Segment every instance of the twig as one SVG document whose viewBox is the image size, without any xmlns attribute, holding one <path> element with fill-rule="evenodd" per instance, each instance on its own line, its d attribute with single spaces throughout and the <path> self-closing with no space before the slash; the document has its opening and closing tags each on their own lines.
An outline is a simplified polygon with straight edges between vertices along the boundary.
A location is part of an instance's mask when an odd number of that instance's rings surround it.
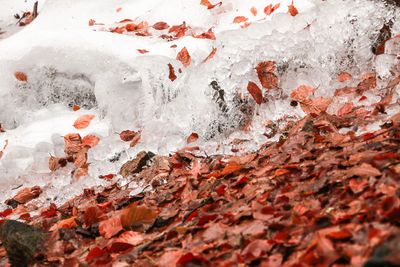
<svg viewBox="0 0 400 267">
<path fill-rule="evenodd" d="M 34 20 L 38 15 L 38 10 L 37 12 L 38 6 L 38 2 L 37 0 L 34 4 L 33 10 L 33 14 L 32 15 Z"/>
</svg>

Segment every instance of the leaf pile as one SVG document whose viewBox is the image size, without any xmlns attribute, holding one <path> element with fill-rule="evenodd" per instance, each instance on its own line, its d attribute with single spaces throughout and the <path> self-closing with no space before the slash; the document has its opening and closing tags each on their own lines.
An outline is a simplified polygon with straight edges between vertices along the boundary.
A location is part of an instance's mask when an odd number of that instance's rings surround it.
<svg viewBox="0 0 400 267">
<path fill-rule="evenodd" d="M 200 156 L 195 153 L 199 148 L 195 147 L 185 148 L 170 156 L 153 156 L 151 164 L 129 177 L 136 182 L 143 181 L 153 188 L 131 196 L 128 186 L 121 186 L 115 183 L 96 193 L 93 189 L 86 189 L 83 194 L 58 207 L 53 204 L 31 217 L 34 207 L 23 201 L 17 203 L 17 207 L 0 212 L 4 220 L 21 214 L 30 224 L 53 232 L 49 247 L 38 260 L 42 264 L 62 266 L 76 266 L 80 263 L 96 266 L 205 266 L 314 266 L 360 266 L 369 259 L 377 247 L 385 244 L 400 234 L 400 189 L 399 185 L 400 169 L 400 113 L 394 116 L 377 131 L 358 136 L 350 130 L 345 134 L 339 132 L 341 128 L 356 127 L 367 123 L 367 119 L 359 117 L 353 112 L 338 116 L 322 112 L 310 114 L 296 122 L 288 123 L 278 142 L 267 142 L 258 151 L 238 156 Z M 73 138 L 66 146 L 66 153 L 72 156 L 81 151 L 80 139 Z M 386 248 L 385 260 L 399 263 L 399 249 L 394 245 Z M 315 89 L 304 87 L 298 89 L 293 97 L 303 99 Z M 0 246 L 0 265 L 8 262 L 4 248 Z M 124 132 L 123 137 L 128 141 L 132 132 Z M 111 174 L 102 177 L 115 177 Z"/>
</svg>

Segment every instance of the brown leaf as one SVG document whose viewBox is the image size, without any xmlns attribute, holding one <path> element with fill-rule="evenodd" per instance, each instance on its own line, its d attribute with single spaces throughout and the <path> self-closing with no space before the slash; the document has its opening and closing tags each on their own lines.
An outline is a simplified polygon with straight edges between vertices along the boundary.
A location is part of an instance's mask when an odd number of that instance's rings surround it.
<svg viewBox="0 0 400 267">
<path fill-rule="evenodd" d="M 74 127 L 77 129 L 83 129 L 89 126 L 91 121 L 95 116 L 93 115 L 81 115 L 74 123 Z"/>
<path fill-rule="evenodd" d="M 82 144 L 81 138 L 79 134 L 74 133 L 72 134 L 66 134 L 68 135 L 64 136 L 65 146 L 64 152 L 69 155 L 77 153 L 81 150 L 81 142 Z"/>
<path fill-rule="evenodd" d="M 272 5 L 272 4 L 269 5 L 264 8 L 264 13 L 267 15 L 271 15 L 274 11 L 280 7 L 280 3 L 277 4 L 273 6 Z"/>
<path fill-rule="evenodd" d="M 238 16 L 234 18 L 233 23 L 239 23 L 244 22 L 248 20 L 249 19 L 243 16 Z"/>
<path fill-rule="evenodd" d="M 132 141 L 132 139 L 139 133 L 134 131 L 128 130 L 124 130 L 126 131 L 122 131 L 119 135 L 120 135 L 120 139 L 123 141 L 128 142 L 128 141 Z"/>
<path fill-rule="evenodd" d="M 188 67 L 190 65 L 191 59 L 191 58 L 186 47 L 184 47 L 178 54 L 176 59 L 180 61 L 182 62 L 180 63 L 182 63 L 184 67 Z"/>
<path fill-rule="evenodd" d="M 275 71 L 276 67 L 276 62 L 274 61 L 263 61 L 265 62 L 261 62 L 256 66 L 256 70 L 259 77 L 262 76 L 267 73 L 273 73 Z"/>
<path fill-rule="evenodd" d="M 155 23 L 152 27 L 157 30 L 162 30 L 170 28 L 168 27 L 170 26 L 166 23 L 164 22 L 159 22 Z"/>
<path fill-rule="evenodd" d="M 27 82 L 27 75 L 25 73 L 21 72 L 15 72 L 14 75 L 16 79 L 20 81 Z"/>
<path fill-rule="evenodd" d="M 13 199 L 19 203 L 22 204 L 26 203 L 33 199 L 38 197 L 42 192 L 41 188 L 39 186 L 35 186 L 31 188 L 25 188 L 21 190 L 15 195 Z"/>
<path fill-rule="evenodd" d="M 249 81 L 248 84 L 247 88 L 248 92 L 252 95 L 253 99 L 257 102 L 256 103 L 260 105 L 261 104 L 263 99 L 262 92 L 258 86 L 253 82 Z"/>
<path fill-rule="evenodd" d="M 137 132 L 137 134 L 132 140 L 130 144 L 130 147 L 134 147 L 137 143 L 138 144 L 141 139 L 141 132 L 139 132 L 141 131 Z"/>
<path fill-rule="evenodd" d="M 87 161 L 87 153 L 90 147 L 86 146 L 80 149 L 76 155 L 75 159 L 74 160 L 74 165 L 78 168 L 85 168 L 85 165 Z"/>
<path fill-rule="evenodd" d="M 131 225 L 135 223 L 150 224 L 154 223 L 154 222 L 158 215 L 156 211 L 149 208 L 143 205 L 142 206 L 138 206 L 135 204 L 123 209 L 120 219 L 123 226 L 127 226 Z"/>
<path fill-rule="evenodd" d="M 175 71 L 172 65 L 170 63 L 168 64 L 169 70 L 169 79 L 173 82 L 177 77 L 175 73 Z"/>
<path fill-rule="evenodd" d="M 197 133 L 193 133 L 187 138 L 187 142 L 188 144 L 193 142 L 197 141 L 199 137 Z"/>
<path fill-rule="evenodd" d="M 143 242 L 144 240 L 144 238 L 142 234 L 138 232 L 132 231 L 126 231 L 119 236 L 116 242 L 129 244 L 135 246 Z"/>
<path fill-rule="evenodd" d="M 293 2 L 293 0 L 292 0 L 292 4 L 288 6 L 288 13 L 292 16 L 296 16 L 298 13 L 298 11 L 296 7 L 294 7 Z"/>
<path fill-rule="evenodd" d="M 380 171 L 369 164 L 367 163 L 362 163 L 361 165 L 357 166 L 355 166 L 347 170 L 347 172 L 348 176 L 352 176 L 354 175 L 362 177 L 378 176 L 382 174 Z"/>
<path fill-rule="evenodd" d="M 59 158 L 55 158 L 57 157 L 50 156 L 49 161 L 49 168 L 51 171 L 55 171 L 62 167 L 66 166 L 66 165 L 68 161 L 67 157 Z"/>
</svg>

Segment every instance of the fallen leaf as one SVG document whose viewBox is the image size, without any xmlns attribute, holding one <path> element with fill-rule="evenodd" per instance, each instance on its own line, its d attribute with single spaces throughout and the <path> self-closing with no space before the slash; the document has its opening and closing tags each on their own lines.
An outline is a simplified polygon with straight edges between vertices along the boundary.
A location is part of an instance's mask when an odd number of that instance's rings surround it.
<svg viewBox="0 0 400 267">
<path fill-rule="evenodd" d="M 184 67 L 188 67 L 190 65 L 191 59 L 191 58 L 185 46 L 178 54 L 176 59 L 180 61 L 182 62 L 180 63 L 182 63 Z"/>
<path fill-rule="evenodd" d="M 209 55 L 201 62 L 204 63 L 210 59 L 214 56 L 217 50 L 217 48 L 213 48 L 213 49 Z"/>
<path fill-rule="evenodd" d="M 39 196 L 42 192 L 41 188 L 39 186 L 35 186 L 31 188 L 25 188 L 19 191 L 13 198 L 16 201 L 21 204 L 24 204 Z"/>
<path fill-rule="evenodd" d="M 272 4 L 269 5 L 264 8 L 264 12 L 266 15 L 270 15 L 276 10 L 280 7 L 280 3 L 277 4 L 273 6 L 272 5 Z"/>
<path fill-rule="evenodd" d="M 217 6 L 221 6 L 222 4 L 222 2 L 220 2 L 216 4 L 212 5 L 214 4 L 212 4 L 207 0 L 201 0 L 200 4 L 206 6 L 207 6 L 208 9 L 211 9 Z"/>
<path fill-rule="evenodd" d="M 290 97 L 293 98 L 294 98 L 300 101 L 304 101 L 310 94 L 314 93 L 317 89 L 309 86 L 303 85 L 301 85 L 295 90 L 291 93 Z"/>
<path fill-rule="evenodd" d="M 238 16 L 234 18 L 233 23 L 239 23 L 244 22 L 248 20 L 249 19 L 243 16 Z"/>
<path fill-rule="evenodd" d="M 73 111 L 78 111 L 80 108 L 78 105 L 73 105 Z"/>
<path fill-rule="evenodd" d="M 298 11 L 296 7 L 294 7 L 293 0 L 292 0 L 292 4 L 288 6 L 288 13 L 292 16 L 296 16 L 298 13 Z"/>
<path fill-rule="evenodd" d="M 116 11 L 117 13 L 121 11 L 123 9 L 121 8 L 117 8 Z"/>
<path fill-rule="evenodd" d="M 339 82 L 343 82 L 351 79 L 352 77 L 349 73 L 345 72 L 344 72 L 340 74 L 339 74 L 338 78 L 337 78 Z"/>
<path fill-rule="evenodd" d="M 82 115 L 74 122 L 73 126 L 77 129 L 83 129 L 89 126 L 91 121 L 95 116 L 93 115 Z"/>
<path fill-rule="evenodd" d="M 21 72 L 15 72 L 14 75 L 16 79 L 20 81 L 27 82 L 27 75 L 25 73 Z"/>
<path fill-rule="evenodd" d="M 253 6 L 252 8 L 251 6 L 250 12 L 255 16 L 257 16 L 257 12 L 258 13 L 256 8 Z"/>
<path fill-rule="evenodd" d="M 86 146 L 86 145 L 91 147 L 92 148 L 98 144 L 100 140 L 97 136 L 91 135 L 86 135 L 82 140 L 82 146 Z"/>
<path fill-rule="evenodd" d="M 191 35 L 195 38 L 202 39 L 207 39 L 216 40 L 216 38 L 214 33 L 210 28 L 210 30 L 199 35 Z"/>
<path fill-rule="evenodd" d="M 248 84 L 247 88 L 248 92 L 252 95 L 253 99 L 257 102 L 256 103 L 260 105 L 261 104 L 263 99 L 262 92 L 258 86 L 253 82 L 249 81 Z"/>
<path fill-rule="evenodd" d="M 156 23 L 152 26 L 152 27 L 157 30 L 164 30 L 169 28 L 169 25 L 167 23 L 163 22 L 158 22 Z"/>
<path fill-rule="evenodd" d="M 68 161 L 67 157 L 59 158 L 55 158 L 57 157 L 50 156 L 49 161 L 49 168 L 51 171 L 55 171 L 58 170 L 58 169 L 66 166 Z"/>
<path fill-rule="evenodd" d="M 67 228 L 65 229 L 70 229 L 76 227 L 77 225 L 76 221 L 77 217 L 75 216 L 74 216 L 67 219 L 62 220 L 57 223 L 57 225 L 56 229 Z"/>
<path fill-rule="evenodd" d="M 357 179 L 351 179 L 349 182 L 350 189 L 352 190 L 354 194 L 357 194 L 361 192 L 367 187 L 369 186 L 368 181 L 364 180 L 363 180 L 360 182 L 357 181 Z M 352 170 L 353 173 L 356 170 Z"/>
<path fill-rule="evenodd" d="M 138 134 L 135 136 L 134 137 L 131 142 L 130 145 L 130 147 L 134 147 L 137 143 L 138 144 L 141 139 L 141 133 L 140 131 L 136 133 Z"/>
<path fill-rule="evenodd" d="M 132 205 L 128 207 L 123 209 L 120 219 L 121 222 L 124 227 L 131 225 L 135 223 L 151 224 L 154 222 L 158 215 L 156 211 L 145 206 L 144 205 L 140 206 L 134 205 Z"/>
<path fill-rule="evenodd" d="M 265 72 L 261 71 L 259 72 L 258 73 L 258 77 L 260 81 L 262 86 L 267 89 L 273 89 L 277 87 L 278 85 L 278 78 L 274 73 L 270 72 Z"/>
<path fill-rule="evenodd" d="M 192 133 L 187 139 L 187 144 L 197 141 L 199 137 L 197 133 Z"/>
<path fill-rule="evenodd" d="M 117 234 L 121 231 L 123 230 L 120 217 L 118 216 L 116 216 L 99 222 L 99 232 L 102 236 L 103 234 L 105 238 L 108 239 Z"/>
<path fill-rule="evenodd" d="M 127 231 L 123 233 L 118 237 L 117 242 L 129 244 L 133 246 L 135 246 L 143 242 L 144 240 L 143 234 L 133 231 Z"/>
<path fill-rule="evenodd" d="M 354 106 L 353 102 L 349 102 L 347 103 L 340 108 L 337 112 L 337 116 L 341 117 L 342 116 L 348 114 L 352 112 Z"/>
<path fill-rule="evenodd" d="M 83 176 L 88 175 L 88 168 L 89 164 L 85 164 L 82 168 L 77 171 L 77 175 L 76 178 L 78 179 Z"/>
<path fill-rule="evenodd" d="M 80 149 L 78 153 L 76 153 L 74 160 L 74 165 L 78 168 L 85 168 L 85 164 L 87 163 L 87 153 L 89 149 L 90 148 L 85 146 Z"/>
<path fill-rule="evenodd" d="M 169 70 L 169 79 L 173 82 L 177 77 L 175 73 L 175 71 L 172 65 L 170 63 L 168 64 Z"/>
<path fill-rule="evenodd" d="M 96 21 L 92 19 L 90 19 L 88 25 L 91 26 L 95 25 Z"/>
<path fill-rule="evenodd" d="M 148 53 L 149 51 L 145 49 L 137 49 L 138 52 L 142 54 Z"/>
<path fill-rule="evenodd" d="M 107 251 L 98 247 L 95 247 L 91 249 L 85 259 L 86 262 L 89 263 L 93 261 L 95 259 L 100 257 L 104 255 L 107 255 L 108 253 Z"/>
<path fill-rule="evenodd" d="M 362 177 L 378 176 L 382 174 L 379 170 L 375 168 L 371 165 L 367 163 L 362 163 L 361 165 L 357 166 L 355 166 L 347 170 L 347 172 L 348 176 L 352 176 L 354 175 Z"/>
<path fill-rule="evenodd" d="M 82 141 L 80 135 L 76 133 L 72 133 L 74 134 L 68 134 L 64 136 L 65 147 L 64 152 L 69 155 L 71 155 L 77 153 L 81 150 L 82 146 L 81 145 Z"/>
<path fill-rule="evenodd" d="M 352 235 L 349 231 L 343 230 L 344 231 L 332 232 L 329 233 L 325 236 L 327 237 L 334 240 L 334 241 L 338 240 L 342 240 L 351 238 L 352 236 Z"/>
</svg>

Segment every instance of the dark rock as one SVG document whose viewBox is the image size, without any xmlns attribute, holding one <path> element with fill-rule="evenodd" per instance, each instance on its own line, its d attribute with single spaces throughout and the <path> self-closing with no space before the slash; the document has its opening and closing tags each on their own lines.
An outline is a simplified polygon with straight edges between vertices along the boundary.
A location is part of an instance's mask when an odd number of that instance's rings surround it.
<svg viewBox="0 0 400 267">
<path fill-rule="evenodd" d="M 150 152 L 140 151 L 137 155 L 135 159 L 128 161 L 121 167 L 120 174 L 124 177 L 135 174 L 135 173 L 139 173 L 146 164 L 147 161 L 151 159 L 151 157 L 155 155 L 154 154 Z"/>
<path fill-rule="evenodd" d="M 12 265 L 13 266 L 20 267 L 27 266 L 35 261 L 35 256 L 40 250 L 40 246 L 44 240 L 45 236 L 45 231 L 23 223 L 13 220 L 8 220 L 1 225 L 0 230 L 0 238 L 7 253 L 7 255 Z"/>
<path fill-rule="evenodd" d="M 365 263 L 364 263 L 363 267 L 372 267 L 376 266 L 389 267 L 400 267 L 400 236 L 391 239 L 376 247 L 373 252 L 370 259 Z"/>
</svg>

